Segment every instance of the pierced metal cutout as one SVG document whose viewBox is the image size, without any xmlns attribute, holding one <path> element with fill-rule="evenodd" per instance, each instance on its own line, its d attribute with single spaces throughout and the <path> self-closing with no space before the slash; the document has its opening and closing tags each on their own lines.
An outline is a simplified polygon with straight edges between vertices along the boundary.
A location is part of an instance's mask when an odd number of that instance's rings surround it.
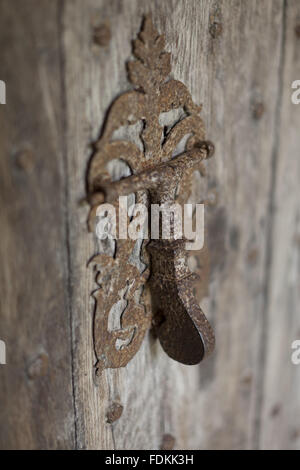
<svg viewBox="0 0 300 470">
<path fill-rule="evenodd" d="M 146 16 L 140 36 L 133 42 L 133 52 L 136 59 L 128 63 L 128 75 L 136 90 L 123 94 L 114 101 L 110 109 L 100 138 L 95 144 L 95 151 L 90 163 L 88 173 L 88 199 L 91 206 L 89 217 L 89 229 L 93 227 L 97 208 L 101 202 L 113 202 L 117 209 L 117 196 L 135 193 L 136 201 L 159 204 L 174 201 L 182 204 L 189 198 L 192 173 L 196 168 L 204 175 L 203 161 L 213 154 L 213 145 L 205 139 L 205 131 L 203 122 L 199 115 L 202 108 L 194 103 L 188 90 L 184 84 L 168 77 L 171 70 L 169 53 L 164 51 L 164 36 L 159 35 L 152 24 L 151 16 Z M 196 276 L 189 271 L 186 262 L 185 240 L 152 240 L 141 247 L 141 259 L 147 268 L 143 270 L 132 263 L 132 253 L 137 243 L 132 239 L 116 240 L 116 248 L 113 257 L 105 254 L 96 255 L 92 260 L 99 267 L 96 280 L 99 286 L 95 294 L 96 304 L 94 323 L 94 339 L 98 373 L 107 368 L 115 368 L 125 366 L 137 352 L 151 323 L 164 349 L 171 358 L 186 364 L 196 364 L 212 351 L 214 346 L 214 333 L 192 293 L 192 286 Z M 143 151 L 133 142 L 126 140 L 115 140 L 113 135 L 119 127 L 133 125 L 142 122 L 141 140 L 143 145 Z M 113 182 L 107 168 L 109 163 L 116 159 L 124 161 L 130 166 L 131 176 Z M 161 114 L 181 107 L 186 115 L 168 129 L 160 124 Z M 123 309 L 120 313 L 120 327 L 116 329 L 109 327 L 109 317 L 117 302 L 122 302 Z M 183 153 L 174 156 L 175 151 L 184 136 L 188 136 Z"/>
</svg>

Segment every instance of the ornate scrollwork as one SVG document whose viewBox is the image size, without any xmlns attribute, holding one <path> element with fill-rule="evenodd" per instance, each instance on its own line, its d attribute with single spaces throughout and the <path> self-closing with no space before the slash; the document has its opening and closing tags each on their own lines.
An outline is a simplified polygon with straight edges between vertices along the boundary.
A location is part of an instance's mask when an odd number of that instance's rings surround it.
<svg viewBox="0 0 300 470">
<path fill-rule="evenodd" d="M 195 104 L 186 86 L 181 82 L 168 77 L 171 71 L 170 53 L 164 51 L 165 41 L 163 36 L 158 34 L 152 23 L 151 16 L 146 16 L 141 32 L 133 43 L 133 53 L 136 59 L 128 63 L 128 76 L 135 89 L 119 96 L 111 106 L 100 138 L 95 144 L 95 152 L 91 160 L 88 172 L 88 191 L 91 208 L 89 219 L 90 228 L 94 222 L 97 207 L 101 200 L 102 188 L 113 180 L 107 169 L 109 162 L 116 159 L 122 160 L 127 163 L 133 175 L 150 170 L 172 159 L 176 149 L 184 137 L 189 135 L 184 148 L 188 152 L 201 145 L 205 138 L 205 131 L 203 122 L 199 115 L 202 107 Z M 98 289 L 95 294 L 96 302 L 94 329 L 95 349 L 98 361 L 97 369 L 124 367 L 137 351 L 150 324 L 151 316 L 142 289 L 149 276 L 149 268 L 142 272 L 130 262 L 130 257 L 135 245 L 134 240 L 117 240 L 115 253 L 112 257 L 101 253 L 92 259 L 99 267 L 97 274 Z M 141 139 L 143 150 L 131 141 L 114 139 L 114 134 L 120 127 L 133 125 L 142 122 Z M 190 192 L 190 180 L 195 167 L 191 167 L 183 173 L 180 183 L 180 191 L 176 190 L 176 201 L 181 203 L 187 200 Z M 183 115 L 179 121 L 168 127 L 164 126 L 160 123 L 160 115 L 182 107 Z M 124 307 L 120 314 L 120 327 L 112 330 L 109 326 L 109 316 L 117 302 L 123 302 Z M 137 202 L 147 200 L 147 191 L 136 191 Z M 149 266 L 148 254 L 143 245 L 142 252 L 143 261 Z M 199 160 L 198 169 L 203 172 L 203 165 Z"/>
</svg>

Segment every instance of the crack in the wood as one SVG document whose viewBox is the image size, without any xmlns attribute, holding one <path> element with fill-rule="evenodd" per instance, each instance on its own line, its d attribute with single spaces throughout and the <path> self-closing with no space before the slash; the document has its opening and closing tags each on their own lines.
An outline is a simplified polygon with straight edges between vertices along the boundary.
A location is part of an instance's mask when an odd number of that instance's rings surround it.
<svg viewBox="0 0 300 470">
<path fill-rule="evenodd" d="M 71 284 L 72 272 L 71 258 L 70 235 L 69 204 L 70 199 L 69 195 L 68 178 L 69 171 L 67 145 L 67 141 L 66 137 L 67 133 L 67 119 L 66 114 L 67 110 L 66 95 L 65 72 L 65 54 L 63 41 L 64 31 L 64 27 L 63 23 L 65 8 L 65 1 L 63 1 L 58 3 L 57 11 L 59 40 L 60 72 L 61 92 L 62 114 L 62 133 L 64 137 L 62 143 L 62 163 L 64 180 L 64 198 L 63 202 L 65 226 L 65 232 L 66 254 L 64 262 L 66 274 L 65 272 L 67 299 L 67 308 L 69 316 L 70 340 L 71 375 L 72 385 L 72 395 L 74 419 L 74 449 L 78 449 L 77 413 L 75 387 L 74 342 L 73 322 L 72 301 L 72 288 Z"/>
</svg>

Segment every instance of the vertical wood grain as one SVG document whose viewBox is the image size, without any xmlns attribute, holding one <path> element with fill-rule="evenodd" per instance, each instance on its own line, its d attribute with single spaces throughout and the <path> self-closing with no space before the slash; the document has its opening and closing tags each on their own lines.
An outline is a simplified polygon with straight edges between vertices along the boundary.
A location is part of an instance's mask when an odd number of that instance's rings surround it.
<svg viewBox="0 0 300 470">
<path fill-rule="evenodd" d="M 300 306 L 299 289 L 300 273 L 299 250 L 300 231 L 299 192 L 300 167 L 299 152 L 300 106 L 292 103 L 291 98 L 292 91 L 291 84 L 300 77 L 300 39 L 296 32 L 296 26 L 300 24 L 300 3 L 294 0 L 287 1 L 284 20 L 283 61 L 281 72 L 281 81 L 282 93 L 278 108 L 278 131 L 275 137 L 274 160 L 275 169 L 273 182 L 272 223 L 269 242 L 270 253 L 268 300 L 264 355 L 261 366 L 263 371 L 262 396 L 261 410 L 259 410 L 261 431 L 259 444 L 262 448 L 277 449 L 300 449 L 300 404 L 299 400 L 300 382 L 300 366 L 292 363 L 291 358 L 292 351 L 291 346 L 294 341 L 300 339 Z"/>
<path fill-rule="evenodd" d="M 154 449 L 159 449 L 168 434 L 175 438 L 175 448 L 196 449 L 299 448 L 299 369 L 290 363 L 291 341 L 300 339 L 299 310 L 299 212 L 298 208 L 299 152 L 299 107 L 290 102 L 291 82 L 299 78 L 299 40 L 293 29 L 300 22 L 298 1 L 276 0 L 114 0 L 16 1 L 0 0 L 0 40 L 3 44 L 0 77 L 7 85 L 7 105 L 0 105 L 0 194 L 1 206 L 0 338 L 7 343 L 8 364 L 0 367 L 0 448 Z M 202 115 L 207 128 L 207 137 L 216 144 L 216 156 L 207 163 L 207 177 L 203 180 L 196 173 L 193 182 L 193 202 L 216 198 L 205 210 L 207 238 L 211 261 L 209 292 L 200 303 L 215 328 L 217 343 L 214 355 L 199 366 L 184 366 L 169 359 L 149 332 L 141 349 L 126 368 L 105 371 L 100 379 L 94 377 L 93 310 L 94 271 L 86 264 L 98 248 L 93 235 L 88 233 L 86 223 L 88 209 L 79 203 L 85 195 L 85 180 L 92 142 L 97 139 L 108 107 L 116 96 L 131 88 L 126 75 L 126 62 L 131 56 L 131 41 L 139 31 L 143 15 L 150 11 L 159 32 L 166 35 L 166 50 L 172 53 L 172 76 L 186 83 L 196 103 L 203 103 Z M 106 413 L 115 401 L 123 406 L 122 417 L 113 423 L 107 423 Z M 112 32 L 98 45 L 93 40 L 94 28 L 103 25 Z"/>
<path fill-rule="evenodd" d="M 71 373 L 71 358 L 66 259 L 65 184 L 62 161 L 63 113 L 60 80 L 60 33 L 58 28 L 59 2 L 11 1 L 1 0 L 0 5 L 1 78 L 6 84 L 7 96 L 6 105 L 0 106 L 0 199 L 1 203 L 0 222 L 1 241 L 0 246 L 1 267 L 0 272 L 0 338 L 6 342 L 7 364 L 0 367 L 0 449 L 74 448 L 74 420 Z"/>
<path fill-rule="evenodd" d="M 255 445 L 258 426 L 262 425 L 257 414 L 261 385 L 261 345 L 265 322 L 268 231 L 270 199 L 272 195 L 272 170 L 278 94 L 280 90 L 281 51 L 283 28 L 283 5 L 282 1 L 262 2 L 183 2 L 169 1 L 148 3 L 131 1 L 104 3 L 90 0 L 83 8 L 81 2 L 66 3 L 65 18 L 66 86 L 68 110 L 68 158 L 70 185 L 69 214 L 73 214 L 70 223 L 73 283 L 80 288 L 74 289 L 72 311 L 75 335 L 74 353 L 77 382 L 75 389 L 77 412 L 78 447 L 158 448 L 165 432 L 174 435 L 177 447 L 212 448 L 250 448 Z M 183 81 L 191 90 L 194 100 L 204 104 L 203 113 L 209 136 L 216 144 L 216 158 L 209 163 L 207 183 L 195 184 L 194 200 L 199 200 L 213 189 L 217 194 L 218 204 L 206 212 L 212 261 L 212 273 L 209 297 L 202 302 L 214 324 L 217 335 L 217 349 L 212 358 L 198 368 L 184 367 L 168 359 L 158 344 L 149 337 L 137 355 L 124 370 L 106 371 L 100 382 L 95 384 L 91 365 L 95 360 L 92 348 L 92 303 L 88 295 L 94 286 L 92 273 L 85 268 L 85 262 L 95 251 L 94 241 L 85 232 L 84 221 L 87 213 L 76 210 L 76 203 L 84 194 L 84 179 L 85 163 L 90 156 L 89 143 L 97 137 L 107 108 L 116 96 L 130 87 L 126 79 L 125 64 L 131 53 L 130 41 L 138 32 L 143 14 L 151 10 L 157 28 L 166 35 L 167 47 L 173 54 L 173 76 Z M 98 22 L 110 22 L 112 35 L 108 46 L 100 48 L 92 43 L 92 28 Z M 122 417 L 112 425 L 105 423 L 105 413 L 112 401 L 120 401 L 125 408 Z M 212 28 L 220 23 L 222 30 L 219 37 Z"/>
</svg>

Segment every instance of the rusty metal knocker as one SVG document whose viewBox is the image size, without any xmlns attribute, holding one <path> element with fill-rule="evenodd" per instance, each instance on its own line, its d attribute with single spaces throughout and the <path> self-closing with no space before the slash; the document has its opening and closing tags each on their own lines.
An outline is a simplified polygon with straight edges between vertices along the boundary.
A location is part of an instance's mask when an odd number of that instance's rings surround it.
<svg viewBox="0 0 300 470">
<path fill-rule="evenodd" d="M 117 197 L 135 193 L 137 202 L 147 200 L 149 204 L 171 203 L 175 201 L 183 204 L 189 196 L 191 176 L 195 169 L 203 170 L 202 162 L 213 154 L 214 148 L 212 143 L 205 140 L 204 124 L 199 115 L 201 108 L 194 103 L 188 90 L 184 84 L 168 77 L 171 70 L 169 53 L 164 51 L 164 37 L 158 34 L 152 23 L 151 17 L 147 16 L 139 36 L 134 42 L 133 53 L 137 59 L 128 63 L 129 78 L 136 89 L 120 96 L 112 104 L 100 138 L 95 144 L 95 150 L 88 169 L 88 200 L 90 204 L 89 227 L 93 228 L 97 207 L 104 202 L 117 203 Z M 99 374 L 103 369 L 125 366 L 138 350 L 148 328 L 152 324 L 163 348 L 170 357 L 185 364 L 196 364 L 212 351 L 214 346 L 214 334 L 192 291 L 192 286 L 196 276 L 188 270 L 186 259 L 185 240 L 172 238 L 166 241 L 161 238 L 144 244 L 142 252 L 146 267 L 142 272 L 129 261 L 135 244 L 134 240 L 117 240 L 115 253 L 111 256 L 103 254 L 97 255 L 92 259 L 99 267 L 97 274 L 98 289 L 95 294 L 96 304 L 94 327 L 95 350 L 97 358 L 97 367 Z M 124 125 L 133 125 L 140 121 L 143 125 L 140 137 L 143 144 L 143 152 L 135 143 L 125 140 L 114 140 L 113 135 L 114 131 Z M 127 162 L 132 174 L 114 182 L 107 170 L 107 164 L 116 158 Z M 163 129 L 159 120 L 161 114 L 181 107 L 186 115 L 169 129 Z M 123 301 L 125 306 L 120 314 L 120 329 L 109 330 L 108 321 L 111 310 L 117 301 Z M 183 152 L 174 157 L 174 151 L 185 135 L 189 135 Z M 146 298 L 150 291 L 151 303 Z"/>
</svg>

